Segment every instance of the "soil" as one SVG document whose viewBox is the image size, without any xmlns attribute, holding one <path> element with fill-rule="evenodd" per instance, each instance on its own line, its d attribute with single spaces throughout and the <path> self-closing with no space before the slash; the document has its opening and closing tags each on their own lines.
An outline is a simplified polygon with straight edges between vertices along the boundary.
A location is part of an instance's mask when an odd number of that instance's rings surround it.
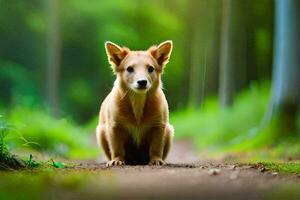
<svg viewBox="0 0 300 200">
<path fill-rule="evenodd" d="M 169 156 L 168 164 L 163 166 L 128 166 L 106 167 L 104 162 L 98 163 L 85 163 L 64 170 L 65 174 L 75 172 L 83 172 L 86 176 L 86 182 L 82 185 L 80 190 L 72 191 L 61 190 L 57 188 L 55 195 L 65 199 L 93 199 L 106 198 L 147 199 L 191 199 L 195 198 L 208 199 L 300 199 L 300 180 L 296 174 L 292 175 L 282 174 L 273 171 L 269 171 L 261 165 L 257 165 L 229 163 L 201 161 L 192 146 L 189 142 L 177 142 Z"/>
</svg>

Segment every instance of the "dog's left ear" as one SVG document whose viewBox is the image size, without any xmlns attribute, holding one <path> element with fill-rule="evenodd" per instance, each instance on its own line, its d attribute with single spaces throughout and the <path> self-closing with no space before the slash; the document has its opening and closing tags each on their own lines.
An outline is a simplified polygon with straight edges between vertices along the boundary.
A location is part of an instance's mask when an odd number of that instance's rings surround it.
<svg viewBox="0 0 300 200">
<path fill-rule="evenodd" d="M 151 47 L 149 50 L 151 54 L 156 60 L 159 66 L 160 65 L 162 67 L 166 64 L 168 63 L 172 50 L 173 46 L 173 42 L 171 40 L 167 40 L 169 41 L 166 41 L 157 46 Z"/>
</svg>

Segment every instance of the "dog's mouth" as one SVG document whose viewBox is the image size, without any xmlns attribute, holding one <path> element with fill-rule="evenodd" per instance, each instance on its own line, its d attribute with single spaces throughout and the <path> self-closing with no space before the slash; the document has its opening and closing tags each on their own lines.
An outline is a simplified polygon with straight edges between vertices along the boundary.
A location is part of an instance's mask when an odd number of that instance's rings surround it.
<svg viewBox="0 0 300 200">
<path fill-rule="evenodd" d="M 140 90 L 145 90 L 149 88 L 146 86 L 139 86 L 135 89 Z"/>
<path fill-rule="evenodd" d="M 148 91 L 149 87 L 145 86 L 140 86 L 136 87 L 131 88 L 137 93 L 146 93 Z"/>
</svg>

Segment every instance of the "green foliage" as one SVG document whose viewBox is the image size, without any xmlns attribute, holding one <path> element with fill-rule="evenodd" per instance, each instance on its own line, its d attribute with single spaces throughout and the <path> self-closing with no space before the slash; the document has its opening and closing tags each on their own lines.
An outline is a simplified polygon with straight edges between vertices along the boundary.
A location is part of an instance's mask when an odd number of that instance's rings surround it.
<svg viewBox="0 0 300 200">
<path fill-rule="evenodd" d="M 24 161 L 17 156 L 13 154 L 10 153 L 9 150 L 6 140 L 6 137 L 9 132 L 11 128 L 11 127 L 7 125 L 3 122 L 1 118 L 0 119 L 0 169 L 17 169 L 26 167 Z"/>
<path fill-rule="evenodd" d="M 13 154 L 9 151 L 8 139 L 6 139 L 7 136 L 11 130 L 15 130 L 13 127 L 8 125 L 4 123 L 4 122 L 0 117 L 0 169 L 17 169 L 24 168 L 33 169 L 37 167 L 44 167 L 51 166 L 55 168 L 60 169 L 64 168 L 66 165 L 60 161 L 54 161 L 54 159 L 51 159 L 47 162 L 39 162 L 34 159 L 32 154 L 30 154 L 28 159 L 24 160 Z M 32 144 L 32 142 L 27 142 L 26 145 Z M 12 140 L 12 138 L 9 139 Z M 22 141 L 24 140 L 23 138 Z"/>
<path fill-rule="evenodd" d="M 8 150 L 8 146 L 5 141 L 5 137 L 7 136 L 8 129 L 4 124 L 1 119 L 0 117 L 0 158 L 1 158 L 5 157 L 8 153 L 9 152 Z"/>
<path fill-rule="evenodd" d="M 191 109 L 171 114 L 171 122 L 174 124 L 176 132 L 176 138 L 193 138 L 197 146 L 202 149 L 211 150 L 215 150 L 220 148 L 224 149 L 229 148 L 238 144 L 242 141 L 248 140 L 256 136 L 256 132 L 260 126 L 262 120 L 268 103 L 269 91 L 268 84 L 258 85 L 253 84 L 250 89 L 243 92 L 236 96 L 235 104 L 230 108 L 223 110 L 220 108 L 216 98 L 212 98 L 206 101 L 201 109 Z"/>
<path fill-rule="evenodd" d="M 93 0 L 88 3 L 80 0 L 69 0 L 67 1 L 59 1 L 57 11 L 59 15 L 61 56 L 59 79 L 59 88 L 62 111 L 69 113 L 76 121 L 86 122 L 98 112 L 98 105 L 112 86 L 114 77 L 108 63 L 104 48 L 104 42 L 110 40 L 133 49 L 144 49 L 171 38 L 176 46 L 172 54 L 172 58 L 164 78 L 171 105 L 175 107 L 179 100 L 177 99 L 178 85 L 175 80 L 182 79 L 185 71 L 183 54 L 186 45 L 183 41 L 185 34 L 184 14 L 187 2 L 175 0 L 170 3 L 162 1 L 124 1 L 118 0 L 114 1 L 106 0 L 97 1 Z M 2 2 L 0 9 L 0 40 L 0 85 L 1 93 L 0 103 L 6 106 L 18 104 L 22 101 L 44 104 L 44 98 L 47 77 L 48 50 L 49 12 L 42 1 L 27 2 L 23 0 L 19 1 L 14 0 L 10 2 Z M 13 16 L 9 14 L 12 10 L 19 15 Z"/>
<path fill-rule="evenodd" d="M 51 160 L 51 166 L 55 167 L 56 168 L 61 169 L 65 167 L 65 165 L 61 162 L 59 161 L 57 162 L 52 159 Z"/>
<path fill-rule="evenodd" d="M 32 154 L 30 154 L 29 159 L 25 161 L 27 167 L 31 169 L 35 168 L 41 165 L 40 163 L 34 160 Z"/>
<path fill-rule="evenodd" d="M 9 102 L 12 104 L 18 104 L 22 103 L 24 105 L 30 105 L 36 102 L 40 101 L 38 94 L 38 90 L 33 80 L 33 74 L 29 70 L 22 66 L 13 62 L 5 61 L 0 59 L 0 87 L 1 95 L 0 93 L 1 98 L 0 103 L 5 105 Z"/>
<path fill-rule="evenodd" d="M 296 174 L 300 173 L 300 163 L 298 162 L 280 162 L 282 163 L 274 162 L 262 162 L 261 164 L 267 168 L 265 169 L 268 169 L 274 171 L 286 173 L 296 173 Z"/>
<path fill-rule="evenodd" d="M 70 158 L 88 158 L 95 157 L 98 153 L 97 149 L 91 144 L 90 137 L 87 130 L 80 127 L 72 123 L 67 119 L 55 119 L 46 111 L 41 108 L 32 108 L 26 107 L 18 106 L 10 110 L 8 117 L 9 121 L 15 125 L 22 136 L 17 137 L 13 138 L 12 146 L 24 147 L 32 149 L 46 153 L 51 156 L 52 155 L 57 155 Z"/>
<path fill-rule="evenodd" d="M 213 98 L 206 101 L 201 110 L 189 109 L 181 112 L 171 113 L 171 121 L 175 127 L 175 136 L 179 139 L 192 139 L 200 150 L 214 154 L 235 153 L 233 159 L 246 162 L 251 160 L 255 162 L 265 160 L 266 161 L 291 158 L 298 159 L 300 151 L 300 140 L 299 136 L 291 136 L 278 126 L 278 118 L 275 116 L 269 123 L 264 123 L 269 103 L 269 84 L 253 84 L 250 89 L 244 91 L 236 96 L 235 102 L 233 106 L 227 109 L 223 110 L 219 107 L 217 100 Z M 298 130 L 300 130 L 299 120 L 300 116 L 298 119 Z M 285 139 L 282 135 L 286 135 Z M 243 152 L 242 156 L 239 154 Z"/>
</svg>

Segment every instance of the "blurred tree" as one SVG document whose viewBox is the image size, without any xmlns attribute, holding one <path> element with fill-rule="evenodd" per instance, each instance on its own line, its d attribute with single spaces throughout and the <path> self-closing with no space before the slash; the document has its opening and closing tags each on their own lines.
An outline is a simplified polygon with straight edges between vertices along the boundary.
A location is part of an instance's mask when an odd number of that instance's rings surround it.
<svg viewBox="0 0 300 200">
<path fill-rule="evenodd" d="M 260 81 L 270 79 L 271 75 L 272 67 L 273 45 L 274 19 L 274 0 L 243 0 L 243 6 L 244 6 L 242 11 L 245 18 L 243 21 L 246 27 L 246 53 L 246 57 L 245 61 L 247 66 L 245 70 L 246 78 L 241 75 L 238 81 L 239 85 L 238 86 L 240 90 L 246 87 L 254 81 Z"/>
<path fill-rule="evenodd" d="M 276 19 L 275 42 L 274 65 L 272 88 L 271 108 L 268 117 L 269 122 L 274 116 L 279 118 L 278 122 L 279 124 L 279 132 L 281 135 L 292 134 L 292 135 L 296 133 L 296 128 L 297 111 L 299 111 L 300 101 L 300 44 L 300 0 L 276 0 Z"/>
<path fill-rule="evenodd" d="M 205 19 L 202 18 L 205 14 L 207 6 L 207 1 L 189 1 L 189 20 L 190 24 L 188 28 L 189 28 L 190 32 L 190 37 L 187 42 L 190 49 L 188 52 L 189 53 L 188 58 L 190 60 L 189 79 L 189 104 L 192 106 L 199 106 L 203 97 L 201 91 L 203 84 L 203 78 L 200 73 L 203 73 L 204 65 L 203 63 L 205 54 L 203 53 L 206 49 L 205 30 L 202 29 L 204 22 L 205 24 Z"/>
<path fill-rule="evenodd" d="M 60 39 L 59 12 L 59 0 L 47 0 L 48 16 L 49 21 L 48 22 L 49 26 L 48 27 L 48 54 L 47 67 L 46 90 L 47 100 L 54 115 L 57 116 L 59 115 L 59 88 L 60 60 L 60 49 L 61 43 Z"/>
<path fill-rule="evenodd" d="M 236 0 L 223 0 L 222 25 L 221 31 L 220 64 L 219 87 L 219 95 L 220 103 L 222 107 L 228 107 L 233 103 L 234 95 L 237 89 L 237 81 L 240 76 L 242 76 L 241 80 L 245 80 L 245 61 L 246 55 L 245 51 L 246 47 L 245 29 L 243 19 L 243 2 Z"/>
<path fill-rule="evenodd" d="M 210 72 L 209 75 L 213 74 L 217 74 L 215 70 L 216 64 L 214 61 L 218 60 L 218 54 L 215 53 L 214 50 L 218 49 L 215 39 L 217 28 L 216 30 L 215 24 L 217 20 L 216 16 L 218 13 L 218 5 L 215 0 L 211 1 L 207 1 L 189 0 L 188 19 L 187 27 L 188 31 L 187 52 L 186 50 L 187 61 L 190 67 L 189 72 L 189 105 L 192 106 L 198 107 L 202 104 L 205 94 L 208 72 Z"/>
<path fill-rule="evenodd" d="M 209 29 L 208 38 L 207 37 L 208 42 L 207 57 L 206 62 L 207 68 L 206 66 L 205 84 L 205 88 L 204 95 L 207 96 L 215 95 L 217 93 L 218 89 L 219 66 L 220 52 L 220 32 L 221 26 L 220 28 L 221 16 L 221 5 L 219 0 L 210 0 L 209 3 L 209 11 L 206 18 L 208 22 L 207 29 Z"/>
</svg>

